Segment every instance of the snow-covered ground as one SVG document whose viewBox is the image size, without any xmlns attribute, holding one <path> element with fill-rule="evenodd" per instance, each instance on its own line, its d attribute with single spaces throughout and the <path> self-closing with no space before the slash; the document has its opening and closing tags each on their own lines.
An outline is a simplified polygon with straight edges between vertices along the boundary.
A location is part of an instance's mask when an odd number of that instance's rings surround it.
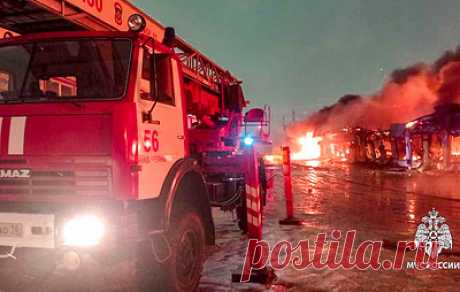
<svg viewBox="0 0 460 292">
<path fill-rule="evenodd" d="M 402 240 L 413 240 L 418 225 L 430 209 L 435 208 L 446 218 L 452 232 L 454 255 L 440 257 L 442 261 L 460 261 L 460 178 L 459 174 L 429 174 L 393 172 L 346 165 L 327 165 L 315 168 L 293 168 L 293 182 L 296 217 L 302 218 L 306 223 L 301 226 L 280 226 L 277 221 L 285 217 L 285 207 L 283 197 L 282 178 L 280 170 L 274 170 L 275 185 L 270 194 L 264 217 L 264 239 L 273 244 L 280 240 L 289 240 L 295 244 L 302 239 L 314 240 L 318 232 L 329 232 L 334 229 L 358 231 L 358 241 L 371 240 L 383 240 L 392 243 Z M 217 236 L 218 245 L 207 262 L 200 286 L 200 291 L 370 291 L 458 291 L 458 284 L 460 280 L 460 270 L 422 271 L 401 269 L 400 271 L 320 270 L 309 269 L 298 271 L 290 267 L 277 273 L 279 278 L 276 285 L 269 288 L 255 284 L 231 283 L 231 273 L 241 269 L 247 242 L 236 227 L 230 214 L 216 212 Z M 389 245 L 382 253 L 383 259 L 393 259 L 396 250 Z"/>
</svg>

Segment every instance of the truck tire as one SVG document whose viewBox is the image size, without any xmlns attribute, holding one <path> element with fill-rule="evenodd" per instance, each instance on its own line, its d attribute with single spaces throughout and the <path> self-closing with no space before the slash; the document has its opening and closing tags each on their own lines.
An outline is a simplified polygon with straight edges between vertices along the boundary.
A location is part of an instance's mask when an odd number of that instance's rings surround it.
<svg viewBox="0 0 460 292">
<path fill-rule="evenodd" d="M 165 263 L 161 264 L 157 263 L 153 260 L 151 255 L 147 257 L 140 255 L 138 270 L 141 276 L 141 291 L 149 292 L 158 291 L 185 292 L 193 291 L 198 287 L 205 258 L 205 249 L 206 245 L 205 238 L 205 230 L 203 221 L 200 216 L 196 211 L 191 210 L 180 214 L 171 222 L 171 230 L 168 235 L 171 248 L 171 255 Z"/>
<path fill-rule="evenodd" d="M 205 259 L 205 232 L 204 224 L 199 214 L 193 211 L 191 211 L 181 216 L 178 214 L 181 218 L 175 218 L 172 227 L 170 241 L 172 253 L 168 266 L 169 271 L 168 273 L 170 285 L 173 291 L 194 291 L 199 283 Z"/>
</svg>

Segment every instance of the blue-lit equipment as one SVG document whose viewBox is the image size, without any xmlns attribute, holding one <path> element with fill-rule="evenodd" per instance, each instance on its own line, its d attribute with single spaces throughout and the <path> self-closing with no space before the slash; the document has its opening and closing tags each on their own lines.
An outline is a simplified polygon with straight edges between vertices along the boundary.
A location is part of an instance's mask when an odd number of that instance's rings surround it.
<svg viewBox="0 0 460 292">
<path fill-rule="evenodd" d="M 243 139 L 245 140 L 243 140 L 245 145 L 247 146 L 251 146 L 254 142 L 254 138 L 250 136 L 248 136 Z"/>
</svg>

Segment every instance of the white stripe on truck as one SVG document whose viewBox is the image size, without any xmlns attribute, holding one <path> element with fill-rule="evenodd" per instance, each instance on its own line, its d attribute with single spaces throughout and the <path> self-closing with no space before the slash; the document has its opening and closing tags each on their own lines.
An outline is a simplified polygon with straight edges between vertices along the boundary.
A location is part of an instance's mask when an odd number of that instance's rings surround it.
<svg viewBox="0 0 460 292">
<path fill-rule="evenodd" d="M 23 155 L 24 153 L 24 140 L 26 120 L 26 117 L 12 117 L 11 119 L 9 136 L 8 149 L 8 154 L 11 155 Z"/>
</svg>

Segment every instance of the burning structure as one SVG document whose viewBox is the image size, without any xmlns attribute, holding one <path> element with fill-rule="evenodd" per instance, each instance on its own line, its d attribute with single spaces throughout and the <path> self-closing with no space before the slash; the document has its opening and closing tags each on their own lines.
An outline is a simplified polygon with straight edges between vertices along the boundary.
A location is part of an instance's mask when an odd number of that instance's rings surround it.
<svg viewBox="0 0 460 292">
<path fill-rule="evenodd" d="M 431 114 L 422 116 L 406 123 L 398 123 L 392 124 L 389 130 L 370 130 L 358 127 L 352 128 L 343 128 L 339 130 L 330 131 L 314 136 L 311 131 L 299 138 L 298 142 L 301 146 L 299 151 L 293 154 L 293 160 L 324 160 L 354 163 L 371 163 L 409 168 L 433 169 L 441 169 L 445 170 L 454 169 L 460 162 L 460 104 L 443 104 L 435 107 L 435 111 Z"/>
<path fill-rule="evenodd" d="M 391 147 L 389 140 L 389 131 L 373 131 L 358 127 L 354 128 L 345 128 L 334 131 L 330 131 L 322 135 L 321 146 L 321 158 L 336 161 L 345 161 L 353 163 L 358 162 L 370 162 L 383 164 L 388 161 L 388 152 Z"/>
<path fill-rule="evenodd" d="M 314 135 L 313 132 L 308 132 L 304 135 L 298 138 L 297 142 L 300 147 L 293 153 L 292 160 L 322 160 L 346 162 L 370 162 L 384 164 L 388 162 L 391 155 L 391 148 L 389 131 L 373 131 L 358 127 L 353 128 L 345 128 Z"/>
<path fill-rule="evenodd" d="M 406 166 L 410 168 L 417 168 L 428 169 L 432 168 L 448 170 L 453 169 L 460 160 L 460 104 L 445 104 L 437 106 L 432 114 L 423 116 L 404 125 L 405 130 L 392 132 L 393 144 L 393 155 L 396 161 L 404 161 Z M 394 126 L 394 129 L 402 127 Z"/>
<path fill-rule="evenodd" d="M 460 47 L 453 51 L 448 51 L 431 65 L 423 63 L 416 64 L 403 69 L 395 70 L 379 92 L 371 95 L 345 95 L 334 104 L 323 108 L 312 114 L 306 119 L 290 126 L 286 134 L 288 139 L 294 140 L 294 137 L 301 137 L 308 132 L 315 133 L 315 137 L 321 140 L 320 157 L 353 162 L 373 162 L 386 163 L 393 160 L 399 166 L 413 168 L 421 167 L 425 169 L 433 167 L 445 169 L 449 169 L 460 156 L 460 106 Z"/>
<path fill-rule="evenodd" d="M 315 137 L 312 132 L 308 132 L 303 136 L 299 137 L 297 142 L 300 146 L 300 150 L 292 154 L 292 160 L 318 160 L 321 156 L 321 146 L 322 137 Z"/>
</svg>

